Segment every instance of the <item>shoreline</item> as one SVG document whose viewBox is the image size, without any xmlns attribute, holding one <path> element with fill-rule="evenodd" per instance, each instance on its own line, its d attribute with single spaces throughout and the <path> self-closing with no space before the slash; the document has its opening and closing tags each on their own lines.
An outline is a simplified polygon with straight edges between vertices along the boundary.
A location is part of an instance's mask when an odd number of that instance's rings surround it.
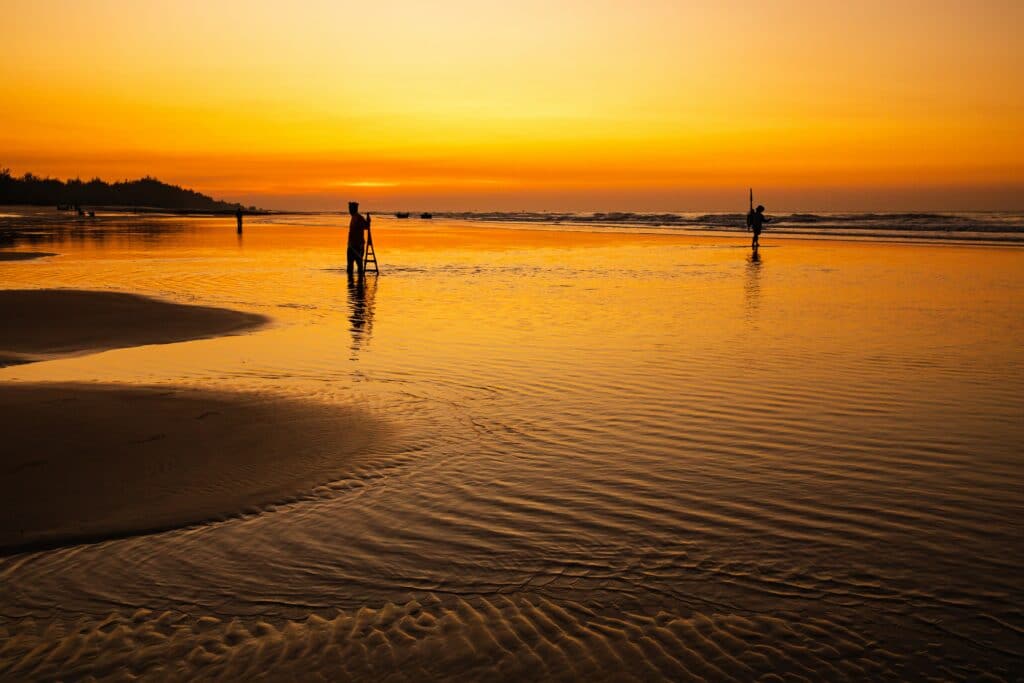
<svg viewBox="0 0 1024 683">
<path fill-rule="evenodd" d="M 1024 246 L 1024 211 L 964 211 L 959 212 L 826 212 L 818 213 L 784 212 L 772 215 L 774 222 L 765 228 L 765 235 L 814 240 L 841 240 L 889 242 L 976 244 L 986 246 Z M 394 210 L 370 211 L 378 221 L 418 227 L 451 224 L 484 227 L 493 229 L 664 235 L 717 236 L 745 236 L 749 234 L 743 227 L 744 214 L 732 212 L 485 212 L 436 211 L 430 220 L 417 217 L 397 218 Z M 216 210 L 170 209 L 156 207 L 100 206 L 91 208 L 107 213 L 107 219 L 116 216 L 222 218 L 233 217 L 234 213 Z M 293 216 L 301 226 L 303 218 L 336 217 L 343 223 L 348 214 L 342 210 L 314 211 L 261 209 L 244 215 L 274 224 L 288 224 L 286 219 Z M 45 215 L 77 222 L 79 218 L 46 206 L 12 205 L 6 208 L 28 211 L 26 217 Z M 104 214 L 86 220 L 102 230 Z M 17 238 L 18 229 L 7 228 L 8 235 Z"/>
</svg>

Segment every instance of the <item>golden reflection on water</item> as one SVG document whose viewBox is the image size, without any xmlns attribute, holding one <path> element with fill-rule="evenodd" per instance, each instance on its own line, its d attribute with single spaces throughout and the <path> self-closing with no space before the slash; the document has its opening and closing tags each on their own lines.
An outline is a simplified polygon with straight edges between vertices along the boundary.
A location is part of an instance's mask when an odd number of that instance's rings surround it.
<svg viewBox="0 0 1024 683">
<path fill-rule="evenodd" d="M 893 400 L 914 404 L 924 385 L 947 392 L 951 413 L 955 395 L 973 390 L 961 380 L 967 368 L 1014 381 L 1019 364 L 1022 302 L 1019 250 L 1006 248 L 766 239 L 758 260 L 751 257 L 744 238 L 585 233 L 506 229 L 440 221 L 396 221 L 378 217 L 376 235 L 384 275 L 348 282 L 342 269 L 344 230 L 338 217 L 252 219 L 240 239 L 223 218 L 105 218 L 101 225 L 42 231 L 41 245 L 61 255 L 40 261 L 4 263 L 5 286 L 113 289 L 261 312 L 276 319 L 271 329 L 251 335 L 150 348 L 133 349 L 0 371 L 6 378 L 189 382 L 268 386 L 302 394 L 312 382 L 347 397 L 352 370 L 379 389 L 393 376 L 428 378 L 455 370 L 459 380 L 441 391 L 458 403 L 466 386 L 530 387 L 544 378 L 547 392 L 574 385 L 579 377 L 604 378 L 615 388 L 608 397 L 628 419 L 636 396 L 627 385 L 641 381 L 648 392 L 667 398 L 685 394 L 688 387 L 722 386 L 722 393 L 704 398 L 706 407 L 728 411 L 737 386 L 763 383 L 764 395 L 750 389 L 748 401 L 769 402 L 780 383 L 807 400 L 822 386 L 847 389 L 856 401 L 871 402 L 870 379 Z M 1006 381 L 988 387 L 1003 397 Z M 993 399 L 993 411 L 1008 407 Z"/>
<path fill-rule="evenodd" d="M 551 392 L 584 376 L 623 385 L 609 397 L 629 417 L 634 396 L 625 385 L 637 380 L 664 398 L 685 394 L 687 386 L 721 385 L 725 391 L 704 404 L 728 411 L 733 385 L 762 381 L 767 395 L 749 397 L 761 404 L 781 382 L 806 399 L 821 386 L 846 387 L 858 401 L 870 402 L 869 378 L 892 398 L 912 404 L 925 384 L 951 397 L 973 389 L 961 379 L 967 368 L 1014 381 L 1019 364 L 1022 302 L 1019 250 L 1006 248 L 766 239 L 758 260 L 751 257 L 744 238 L 585 233 L 506 229 L 451 222 L 377 220 L 376 236 L 384 275 L 347 282 L 342 266 L 344 231 L 337 216 L 252 219 L 240 239 L 223 218 L 105 218 L 101 224 L 41 231 L 40 245 L 61 255 L 46 260 L 4 263 L 5 286 L 112 289 L 261 312 L 276 319 L 271 329 L 256 334 L 152 348 L 133 349 L 0 371 L 6 378 L 135 381 L 213 381 L 226 386 L 263 384 L 301 394 L 311 381 L 349 395 L 350 364 L 358 363 L 359 378 L 424 377 L 458 368 L 459 381 L 444 390 L 454 402 L 466 385 L 529 386 L 545 377 Z M 988 387 L 1004 397 L 1006 381 Z M 993 400 L 994 411 L 1008 407 Z"/>
</svg>

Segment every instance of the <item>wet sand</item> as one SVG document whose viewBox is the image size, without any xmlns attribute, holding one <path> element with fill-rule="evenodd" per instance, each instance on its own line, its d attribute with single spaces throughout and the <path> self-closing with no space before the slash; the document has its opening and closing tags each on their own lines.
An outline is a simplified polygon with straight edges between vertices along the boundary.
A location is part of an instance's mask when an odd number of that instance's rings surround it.
<svg viewBox="0 0 1024 683">
<path fill-rule="evenodd" d="M 118 292 L 40 289 L 36 290 L 0 290 L 0 318 L 7 322 L 0 330 L 0 365 L 28 362 L 131 346 L 169 343 L 235 333 L 256 328 L 269 322 L 265 316 L 219 308 L 171 303 L 142 296 Z"/>
<path fill-rule="evenodd" d="M 342 475 L 350 461 L 379 431 L 361 411 L 255 394 L 227 393 L 180 389 L 64 384 L 0 385 L 0 430 L 4 434 L 0 463 L 0 501 L 0 552 L 77 541 L 91 541 L 219 519 L 288 501 Z"/>
<path fill-rule="evenodd" d="M 46 257 L 54 256 L 57 254 L 46 252 L 16 252 L 0 251 L 0 261 L 18 261 L 31 260 Z"/>
<path fill-rule="evenodd" d="M 7 672 L 15 676 L 31 673 L 36 680 L 72 680 L 92 677 L 115 680 L 192 681 L 594 681 L 627 682 L 706 681 L 900 681 L 926 679 L 900 667 L 897 656 L 834 620 L 806 617 L 797 613 L 745 615 L 666 608 L 651 616 L 638 611 L 600 613 L 581 603 L 512 595 L 454 597 L 429 595 L 417 600 L 293 620 L 235 618 L 221 613 L 198 616 L 187 612 L 142 609 L 83 619 L 63 628 L 26 619 L 10 632 L 3 652 L 12 663 Z"/>
<path fill-rule="evenodd" d="M 0 501 L 0 552 L 104 539 L 223 518 L 291 499 L 339 476 L 349 456 L 364 447 L 375 431 L 364 414 L 350 409 L 256 394 L 136 386 L 37 383 L 0 385 L 0 423 L 4 447 L 0 456 Z M 69 290 L 1 290 L 0 317 L 12 323 L 0 328 L 0 363 L 19 363 L 147 344 L 163 344 L 240 332 L 264 325 L 268 317 L 226 309 L 178 304 L 124 293 Z"/>
<path fill-rule="evenodd" d="M 197 434 L 226 445 L 206 460 L 227 460 L 215 475 L 214 522 L 0 556 L 0 680 L 810 680 L 1019 680 L 1024 661 L 1024 590 L 1020 581 L 1024 422 L 1024 250 L 1009 248 L 765 238 L 759 260 L 751 259 L 745 237 L 562 233 L 493 228 L 441 220 L 374 222 L 383 275 L 360 284 L 345 278 L 339 217 L 255 217 L 239 238 L 232 222 L 213 219 L 104 218 L 88 236 L 55 228 L 45 246 L 62 258 L 4 265 L 7 287 L 115 288 L 260 313 L 276 321 L 258 333 L 133 348 L 0 368 L 0 381 L 30 393 L 52 384 L 96 387 L 104 396 L 83 398 L 122 440 L 77 426 L 72 439 L 141 450 L 176 438 L 180 454 Z M 249 411 L 218 433 L 202 414 L 212 393 L 270 405 L 310 402 L 345 415 L 352 405 L 401 427 L 351 453 L 346 440 L 326 449 L 322 483 L 293 482 L 303 492 L 249 508 L 241 495 L 253 480 L 285 478 L 272 462 L 248 466 L 257 446 L 232 446 L 232 429 L 278 438 L 261 420 L 281 428 L 284 410 Z M 127 400 L 103 413 L 130 386 L 173 392 L 175 421 L 122 432 L 165 397 Z M 116 461 L 108 467 L 161 493 L 167 470 Z M 349 438 L 323 427 L 324 442 Z M 12 394 L 10 411 L 27 414 Z"/>
</svg>

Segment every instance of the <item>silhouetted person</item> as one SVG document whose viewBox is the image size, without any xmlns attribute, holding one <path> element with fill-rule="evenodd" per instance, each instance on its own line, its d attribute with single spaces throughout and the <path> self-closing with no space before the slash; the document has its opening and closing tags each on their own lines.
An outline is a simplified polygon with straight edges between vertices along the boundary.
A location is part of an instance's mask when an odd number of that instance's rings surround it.
<svg viewBox="0 0 1024 683">
<path fill-rule="evenodd" d="M 241 234 L 243 230 L 243 212 L 240 206 L 236 210 L 235 217 L 236 215 L 237 229 L 237 233 Z"/>
<path fill-rule="evenodd" d="M 752 249 L 756 252 L 759 246 L 759 237 L 765 223 L 771 222 L 771 219 L 764 215 L 765 206 L 759 204 L 757 208 L 748 215 L 748 224 L 753 232 Z"/>
<path fill-rule="evenodd" d="M 369 213 L 365 217 L 358 213 L 358 202 L 349 202 L 350 224 L 349 229 L 347 251 L 347 272 L 352 275 L 354 263 L 358 268 L 359 275 L 362 276 L 364 268 L 365 234 L 369 227 L 370 221 Z"/>
</svg>

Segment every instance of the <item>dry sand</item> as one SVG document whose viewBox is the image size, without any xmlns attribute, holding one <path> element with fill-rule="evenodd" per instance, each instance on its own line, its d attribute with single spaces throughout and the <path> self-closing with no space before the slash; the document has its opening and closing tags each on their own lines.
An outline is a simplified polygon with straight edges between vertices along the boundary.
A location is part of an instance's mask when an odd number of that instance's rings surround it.
<svg viewBox="0 0 1024 683">
<path fill-rule="evenodd" d="M 240 332 L 264 325 L 269 319 L 260 315 L 219 308 L 176 304 L 125 293 L 72 290 L 41 290 L 0 290 L 0 318 L 6 322 L 0 329 L 0 366 L 137 345 L 169 343 Z"/>
<path fill-rule="evenodd" d="M 77 540 L 94 540 L 227 517 L 303 494 L 343 473 L 355 453 L 365 448 L 378 431 L 360 412 L 342 407 L 251 394 L 72 384 L 0 385 L 0 425 L 4 434 L 0 462 L 0 550 L 51 545 Z"/>
</svg>

